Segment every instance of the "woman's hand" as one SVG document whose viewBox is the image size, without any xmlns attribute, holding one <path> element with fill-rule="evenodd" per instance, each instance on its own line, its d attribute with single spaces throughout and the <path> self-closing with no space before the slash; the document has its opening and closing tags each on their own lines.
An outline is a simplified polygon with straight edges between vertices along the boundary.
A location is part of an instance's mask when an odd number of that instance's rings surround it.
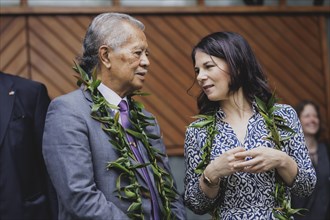
<svg viewBox="0 0 330 220">
<path fill-rule="evenodd" d="M 235 156 L 235 153 L 242 152 L 246 150 L 242 147 L 239 147 L 232 149 L 225 152 L 215 159 L 205 168 L 204 173 L 204 178 L 206 177 L 208 179 L 213 183 L 219 183 L 220 178 L 242 170 L 241 168 L 235 168 L 235 165 L 240 162 L 241 162 L 245 161 L 241 159 L 237 159 Z M 205 184 L 203 180 L 203 175 L 202 175 L 199 181 L 201 188 L 206 195 L 210 198 L 215 198 L 218 194 L 220 185 L 219 184 L 217 185 L 219 186 L 215 187 L 214 186 L 210 187 Z"/>
<path fill-rule="evenodd" d="M 237 160 L 243 161 L 243 162 L 235 164 L 235 168 L 238 169 L 242 169 L 243 172 L 258 173 L 265 172 L 274 169 L 278 168 L 281 164 L 283 160 L 283 158 L 286 154 L 284 152 L 270 148 L 264 147 L 259 147 L 243 152 L 238 152 L 234 155 Z"/>
<path fill-rule="evenodd" d="M 231 149 L 222 154 L 218 157 L 213 160 L 206 168 L 204 172 L 205 175 L 209 177 L 212 181 L 215 181 L 222 177 L 227 176 L 239 171 L 243 171 L 241 167 L 236 167 L 236 165 L 241 163 L 245 161 L 245 156 L 242 160 L 242 158 L 235 157 L 235 153 L 236 154 L 240 152 L 242 153 L 245 152 L 245 148 L 241 147 L 238 147 Z"/>
<path fill-rule="evenodd" d="M 243 152 L 238 152 L 234 155 L 236 159 L 242 161 L 234 165 L 235 169 L 242 169 L 243 172 L 258 173 L 265 172 L 274 169 L 276 169 L 279 174 L 287 185 L 291 186 L 298 172 L 297 163 L 289 156 L 284 152 L 275 149 L 264 147 L 259 147 Z"/>
</svg>

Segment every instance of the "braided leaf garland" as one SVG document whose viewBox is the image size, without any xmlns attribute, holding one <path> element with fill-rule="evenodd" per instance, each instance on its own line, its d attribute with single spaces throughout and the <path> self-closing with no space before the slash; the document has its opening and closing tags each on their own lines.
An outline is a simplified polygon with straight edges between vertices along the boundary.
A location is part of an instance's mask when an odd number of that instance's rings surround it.
<svg viewBox="0 0 330 220">
<path fill-rule="evenodd" d="M 202 154 L 201 157 L 202 160 L 200 162 L 197 166 L 194 172 L 197 174 L 202 174 L 206 167 L 210 162 L 212 146 L 215 136 L 219 133 L 216 128 L 216 111 L 213 112 L 215 113 L 208 115 L 199 115 L 193 116 L 193 118 L 200 119 L 202 120 L 191 125 L 190 126 L 190 127 L 199 128 L 206 127 L 206 131 L 208 135 L 206 139 L 205 143 L 201 149 Z M 220 215 L 219 210 L 216 206 L 212 211 L 212 220 L 216 220 L 220 219 Z"/>
<path fill-rule="evenodd" d="M 259 112 L 263 118 L 265 122 L 266 126 L 269 131 L 269 135 L 265 139 L 275 142 L 275 149 L 282 150 L 282 147 L 285 141 L 291 138 L 295 131 L 286 125 L 286 121 L 281 116 L 275 115 L 275 111 L 280 108 L 274 105 L 278 101 L 273 93 L 267 104 L 257 97 L 255 97 L 256 102 Z M 286 220 L 290 219 L 295 214 L 299 214 L 301 215 L 300 211 L 305 209 L 301 208 L 297 209 L 293 209 L 291 206 L 291 200 L 286 198 L 286 194 L 285 193 L 286 189 L 285 184 L 278 174 L 276 172 L 275 181 L 276 179 L 275 188 L 275 192 L 273 193 L 276 204 L 280 206 L 273 208 L 273 213 L 276 218 L 282 220 Z M 279 129 L 286 131 L 291 134 L 284 138 L 283 139 L 280 135 Z"/>
</svg>

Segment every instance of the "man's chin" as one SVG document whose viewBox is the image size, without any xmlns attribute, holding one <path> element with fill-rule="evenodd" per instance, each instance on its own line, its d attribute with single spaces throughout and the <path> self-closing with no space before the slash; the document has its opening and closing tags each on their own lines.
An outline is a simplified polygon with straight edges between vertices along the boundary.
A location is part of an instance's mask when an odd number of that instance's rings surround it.
<svg viewBox="0 0 330 220">
<path fill-rule="evenodd" d="M 134 86 L 135 90 L 141 90 L 143 88 L 144 84 L 143 82 L 138 82 L 140 83 L 135 83 Z"/>
<path fill-rule="evenodd" d="M 134 87 L 133 87 L 131 92 L 129 93 L 132 93 L 136 91 L 142 90 L 143 88 L 143 86 L 141 85 L 134 85 Z"/>
</svg>

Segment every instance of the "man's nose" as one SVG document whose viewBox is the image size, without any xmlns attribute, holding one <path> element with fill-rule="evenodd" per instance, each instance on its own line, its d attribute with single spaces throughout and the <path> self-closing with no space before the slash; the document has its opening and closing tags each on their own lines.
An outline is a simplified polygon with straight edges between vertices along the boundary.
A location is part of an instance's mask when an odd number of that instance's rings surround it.
<svg viewBox="0 0 330 220">
<path fill-rule="evenodd" d="M 147 55 L 144 53 L 141 58 L 140 65 L 141 63 L 141 67 L 142 66 L 148 67 L 150 64 L 150 62 Z"/>
</svg>

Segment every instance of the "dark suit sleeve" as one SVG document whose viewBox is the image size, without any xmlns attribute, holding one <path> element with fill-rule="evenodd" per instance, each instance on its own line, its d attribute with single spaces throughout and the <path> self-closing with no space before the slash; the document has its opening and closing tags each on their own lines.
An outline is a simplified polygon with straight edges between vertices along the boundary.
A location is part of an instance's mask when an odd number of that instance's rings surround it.
<svg viewBox="0 0 330 220">
<path fill-rule="evenodd" d="M 42 155 L 42 138 L 44 127 L 45 119 L 47 111 L 48 106 L 50 102 L 47 91 L 46 87 L 42 84 L 41 83 L 37 90 L 36 102 L 34 114 L 34 129 L 33 127 L 36 144 L 36 145 L 38 149 L 38 152 L 40 152 L 39 159 L 40 160 L 39 164 L 43 164 L 44 165 L 44 162 Z M 45 166 L 44 166 L 43 167 L 43 172 L 47 173 L 46 172 Z"/>
<path fill-rule="evenodd" d="M 37 141 L 38 139 L 38 145 L 40 148 L 41 151 L 42 142 L 42 138 L 44 127 L 45 119 L 47 111 L 48 106 L 50 102 L 50 99 L 48 95 L 46 87 L 42 84 L 41 84 L 39 90 L 38 88 L 37 101 L 34 118 L 34 127 L 36 138 Z"/>
<path fill-rule="evenodd" d="M 48 107 L 50 102 L 50 97 L 49 99 L 47 88 L 42 84 L 41 83 L 38 89 L 37 98 L 37 99 L 34 118 L 34 124 L 35 138 L 37 141 L 38 150 L 40 153 L 40 164 L 42 164 L 42 171 L 44 174 L 45 178 L 45 182 L 47 189 L 46 189 L 49 205 L 51 217 L 51 219 L 56 220 L 58 217 L 57 211 L 58 213 L 57 197 L 56 192 L 51 181 L 47 172 L 42 154 L 42 140 L 44 128 L 45 120 L 47 112 Z"/>
</svg>

